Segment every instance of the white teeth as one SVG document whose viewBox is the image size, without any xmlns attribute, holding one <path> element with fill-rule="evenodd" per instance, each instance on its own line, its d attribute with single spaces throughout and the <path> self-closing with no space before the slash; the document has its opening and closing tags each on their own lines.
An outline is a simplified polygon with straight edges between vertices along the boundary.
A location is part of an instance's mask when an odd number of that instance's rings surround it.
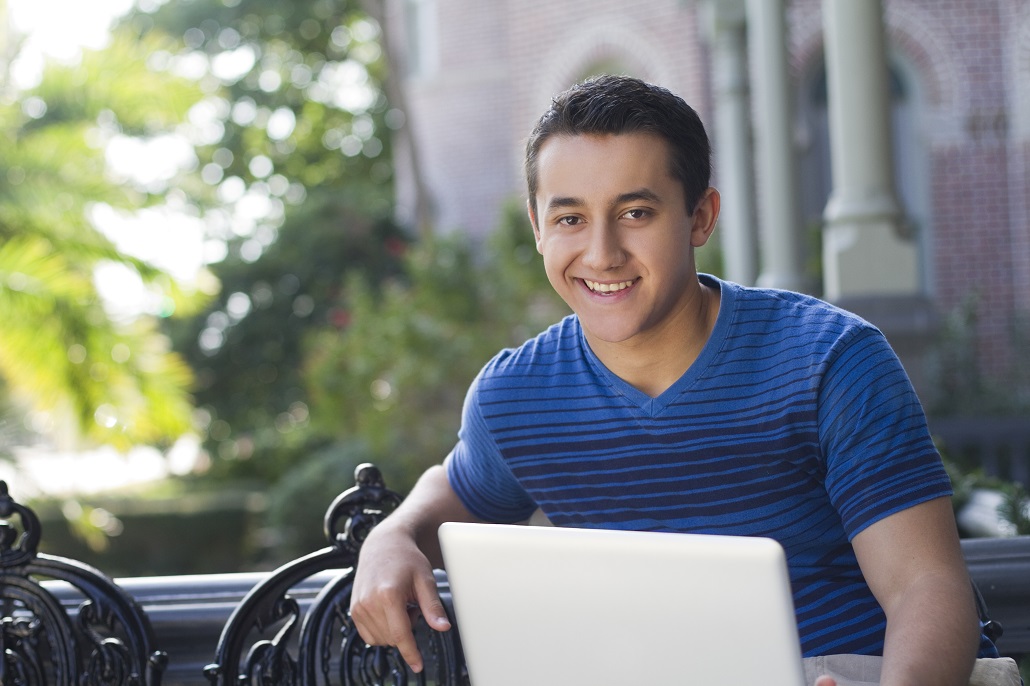
<svg viewBox="0 0 1030 686">
<path fill-rule="evenodd" d="M 633 281 L 626 281 L 615 283 L 601 283 L 584 279 L 584 281 L 590 290 L 603 293 L 617 292 L 625 289 L 632 285 Z"/>
</svg>

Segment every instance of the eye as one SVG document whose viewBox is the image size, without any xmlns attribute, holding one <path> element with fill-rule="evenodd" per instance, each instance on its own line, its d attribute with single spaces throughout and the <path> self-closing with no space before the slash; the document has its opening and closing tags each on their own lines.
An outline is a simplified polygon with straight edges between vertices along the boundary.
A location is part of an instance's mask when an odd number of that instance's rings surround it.
<svg viewBox="0 0 1030 686">
<path fill-rule="evenodd" d="M 581 223 L 581 218 L 576 216 L 563 216 L 556 221 L 557 224 L 567 226 L 575 226 Z"/>
<path fill-rule="evenodd" d="M 635 208 L 627 211 L 621 215 L 625 218 L 633 220 L 637 220 L 644 219 L 650 215 L 650 211 L 642 208 Z"/>
</svg>

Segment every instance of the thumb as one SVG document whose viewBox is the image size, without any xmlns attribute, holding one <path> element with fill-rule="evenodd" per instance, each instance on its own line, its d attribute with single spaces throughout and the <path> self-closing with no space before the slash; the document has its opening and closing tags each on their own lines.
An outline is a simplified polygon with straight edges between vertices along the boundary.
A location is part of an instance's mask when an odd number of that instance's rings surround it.
<svg viewBox="0 0 1030 686">
<path fill-rule="evenodd" d="M 438 631 L 446 631 L 452 628 L 437 589 L 435 577 L 431 574 L 420 576 L 415 580 L 415 599 L 428 625 Z"/>
<path fill-rule="evenodd" d="M 818 677 L 814 686 L 836 686 L 836 681 L 832 678 L 826 675 Z"/>
</svg>

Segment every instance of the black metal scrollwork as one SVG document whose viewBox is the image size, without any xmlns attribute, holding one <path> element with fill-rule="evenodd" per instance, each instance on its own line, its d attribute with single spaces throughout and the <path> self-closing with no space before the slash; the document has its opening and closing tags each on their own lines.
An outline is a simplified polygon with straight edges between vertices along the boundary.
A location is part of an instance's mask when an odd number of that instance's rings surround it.
<svg viewBox="0 0 1030 686">
<path fill-rule="evenodd" d="M 465 684 L 457 632 L 437 633 L 421 622 L 417 634 L 427 665 L 421 674 L 411 673 L 395 649 L 367 646 L 360 638 L 348 614 L 354 571 L 360 548 L 370 531 L 401 503 L 400 495 L 386 488 L 380 470 L 367 462 L 355 470 L 356 485 L 339 495 L 329 507 L 324 519 L 324 531 L 330 546 L 283 565 L 248 593 L 223 628 L 213 663 L 204 669 L 209 681 L 216 686 L 274 684 L 283 686 L 324 684 L 402 686 L 409 684 Z M 291 589 L 309 576 L 331 570 L 340 570 L 304 609 L 289 594 Z"/>
<path fill-rule="evenodd" d="M 355 559 L 368 533 L 401 503 L 401 498 L 398 494 L 386 488 L 380 469 L 371 464 L 365 463 L 358 466 L 355 473 L 356 486 L 345 491 L 335 498 L 329 507 L 324 519 L 324 533 L 331 544 L 353 555 Z M 336 530 L 343 520 L 343 532 Z"/>
<path fill-rule="evenodd" d="M 404 686 L 415 683 L 420 686 L 469 684 L 457 635 L 452 631 L 441 633 L 431 629 L 420 618 L 415 627 L 416 640 L 423 656 L 424 666 L 422 673 L 414 674 L 409 670 L 395 649 L 366 645 L 348 619 L 342 624 L 343 637 L 341 661 L 341 669 L 345 671 L 340 683 L 349 684 L 371 684 L 387 686 Z"/>
<path fill-rule="evenodd" d="M 0 635 L 0 683 L 30 686 L 48 684 L 90 686 L 138 686 L 159 684 L 168 656 L 154 647 L 155 642 L 149 622 L 139 605 L 109 578 L 94 568 L 77 561 L 36 552 L 42 533 L 39 520 L 31 509 L 14 501 L 5 482 L 0 481 Z M 48 579 L 62 581 L 73 587 L 81 597 L 77 608 L 67 608 L 40 582 Z M 12 521 L 15 514 L 21 523 L 21 534 Z"/>
</svg>

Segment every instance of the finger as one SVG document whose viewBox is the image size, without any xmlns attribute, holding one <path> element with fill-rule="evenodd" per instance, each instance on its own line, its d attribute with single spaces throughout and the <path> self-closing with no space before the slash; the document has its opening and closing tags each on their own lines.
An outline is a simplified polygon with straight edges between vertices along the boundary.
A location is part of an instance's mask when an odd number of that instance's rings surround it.
<svg viewBox="0 0 1030 686">
<path fill-rule="evenodd" d="M 418 577 L 415 581 L 414 588 L 417 603 L 428 625 L 437 631 L 446 631 L 450 629 L 451 625 L 438 592 L 435 577 L 430 574 Z"/>
<path fill-rule="evenodd" d="M 826 675 L 824 675 L 817 678 L 814 686 L 836 686 L 836 683 L 834 679 Z"/>
<path fill-rule="evenodd" d="M 423 667 L 421 654 L 416 643 L 412 628 L 412 624 L 407 612 L 406 604 L 399 606 L 392 606 L 386 609 L 387 637 L 385 643 L 396 647 L 402 658 L 411 668 L 415 673 L 419 673 Z"/>
</svg>

